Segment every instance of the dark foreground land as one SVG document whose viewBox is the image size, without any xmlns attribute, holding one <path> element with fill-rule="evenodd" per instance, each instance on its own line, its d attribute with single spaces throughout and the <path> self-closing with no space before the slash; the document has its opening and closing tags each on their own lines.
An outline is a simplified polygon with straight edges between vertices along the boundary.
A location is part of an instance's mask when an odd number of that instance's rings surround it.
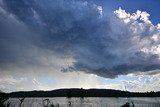
<svg viewBox="0 0 160 107">
<path fill-rule="evenodd" d="M 158 92 L 148 92 L 144 93 L 134 92 L 122 91 L 118 90 L 104 89 L 80 89 L 76 88 L 78 89 L 60 89 L 49 91 L 24 91 L 8 93 L 4 93 L 0 92 L 0 98 L 17 97 L 70 97 L 68 98 L 73 97 L 160 97 L 160 91 Z"/>
</svg>

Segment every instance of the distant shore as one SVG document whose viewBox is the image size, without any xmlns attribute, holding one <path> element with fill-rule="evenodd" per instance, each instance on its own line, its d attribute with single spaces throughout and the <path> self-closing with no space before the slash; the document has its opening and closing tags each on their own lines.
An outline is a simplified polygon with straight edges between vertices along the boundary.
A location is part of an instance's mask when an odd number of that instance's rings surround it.
<svg viewBox="0 0 160 107">
<path fill-rule="evenodd" d="M 85 89 L 74 88 L 70 89 L 60 89 L 49 91 L 21 91 L 17 92 L 5 93 L 0 92 L 0 96 L 3 97 L 69 97 L 67 98 L 76 97 L 83 97 L 81 98 L 86 97 L 160 97 L 160 91 L 156 92 L 131 92 L 118 90 L 106 89 Z"/>
</svg>

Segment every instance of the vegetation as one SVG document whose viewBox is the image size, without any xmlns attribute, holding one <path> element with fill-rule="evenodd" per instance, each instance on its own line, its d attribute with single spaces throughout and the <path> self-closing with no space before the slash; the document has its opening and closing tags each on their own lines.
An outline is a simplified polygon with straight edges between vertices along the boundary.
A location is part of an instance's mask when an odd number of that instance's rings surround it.
<svg viewBox="0 0 160 107">
<path fill-rule="evenodd" d="M 9 107 L 11 102 L 7 102 L 6 99 L 7 101 L 10 97 L 14 97 L 18 99 L 19 99 L 20 103 L 19 102 L 19 107 L 23 107 L 23 103 L 25 99 L 25 98 L 30 97 L 69 97 L 67 98 L 76 97 L 82 97 L 80 98 L 87 97 L 128 97 L 160 97 L 160 92 L 148 92 L 144 93 L 132 92 L 116 90 L 104 89 L 87 89 L 89 90 L 83 89 L 58 89 L 60 90 L 46 91 L 36 91 L 22 92 L 18 92 L 6 93 L 0 92 L 0 107 Z M 58 107 L 60 106 L 59 103 L 53 103 L 49 98 L 41 100 L 43 101 L 40 104 L 41 106 L 46 107 Z M 128 101 L 123 105 L 120 107 L 135 107 L 133 102 L 131 101 Z M 72 107 L 72 105 L 70 101 L 68 101 L 68 107 Z"/>
<path fill-rule="evenodd" d="M 144 93 L 134 92 L 122 91 L 118 90 L 104 89 L 57 89 L 59 90 L 47 91 L 37 91 L 21 92 L 23 91 L 19 92 L 14 92 L 6 94 L 9 97 L 22 97 L 20 98 L 25 97 L 69 97 L 67 98 L 74 97 L 160 97 L 160 92 L 148 92 Z"/>
<path fill-rule="evenodd" d="M 9 103 L 5 106 L 4 103 L 7 99 L 8 100 L 7 94 L 2 92 L 1 90 L 0 95 L 0 107 L 4 107 L 8 106 L 7 107 L 9 106 Z"/>
</svg>

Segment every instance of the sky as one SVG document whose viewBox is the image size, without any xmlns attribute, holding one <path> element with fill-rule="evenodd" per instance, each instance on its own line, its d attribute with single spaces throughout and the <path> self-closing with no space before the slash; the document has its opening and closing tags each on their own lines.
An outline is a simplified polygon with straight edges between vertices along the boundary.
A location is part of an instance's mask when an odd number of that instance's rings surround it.
<svg viewBox="0 0 160 107">
<path fill-rule="evenodd" d="M 160 17 L 159 10 L 160 0 L 151 0 L 98 0 L 26 0 L 0 0 L 0 90 L 5 92 L 39 90 L 50 90 L 62 88 L 83 88 L 87 89 L 92 88 L 98 88 L 109 89 L 124 90 L 136 92 L 156 91 L 160 91 Z"/>
</svg>

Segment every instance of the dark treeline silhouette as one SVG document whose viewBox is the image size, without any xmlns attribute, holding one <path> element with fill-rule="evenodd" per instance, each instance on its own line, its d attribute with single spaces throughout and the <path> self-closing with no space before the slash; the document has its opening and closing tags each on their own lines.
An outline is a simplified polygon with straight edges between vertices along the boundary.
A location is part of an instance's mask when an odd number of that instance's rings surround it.
<svg viewBox="0 0 160 107">
<path fill-rule="evenodd" d="M 8 94 L 4 93 L 0 91 L 0 107 L 8 107 L 7 105 L 5 106 L 4 103 L 7 99 L 8 101 Z"/>
<path fill-rule="evenodd" d="M 116 90 L 108 89 L 81 89 L 75 88 L 73 89 L 59 89 L 51 91 L 22 91 L 18 92 L 4 93 L 0 93 L 0 96 L 7 97 L 69 97 L 67 98 L 76 97 L 83 97 L 81 98 L 86 97 L 160 97 L 160 91 L 158 92 L 147 92 L 143 93 L 137 92 L 132 92 Z"/>
</svg>

